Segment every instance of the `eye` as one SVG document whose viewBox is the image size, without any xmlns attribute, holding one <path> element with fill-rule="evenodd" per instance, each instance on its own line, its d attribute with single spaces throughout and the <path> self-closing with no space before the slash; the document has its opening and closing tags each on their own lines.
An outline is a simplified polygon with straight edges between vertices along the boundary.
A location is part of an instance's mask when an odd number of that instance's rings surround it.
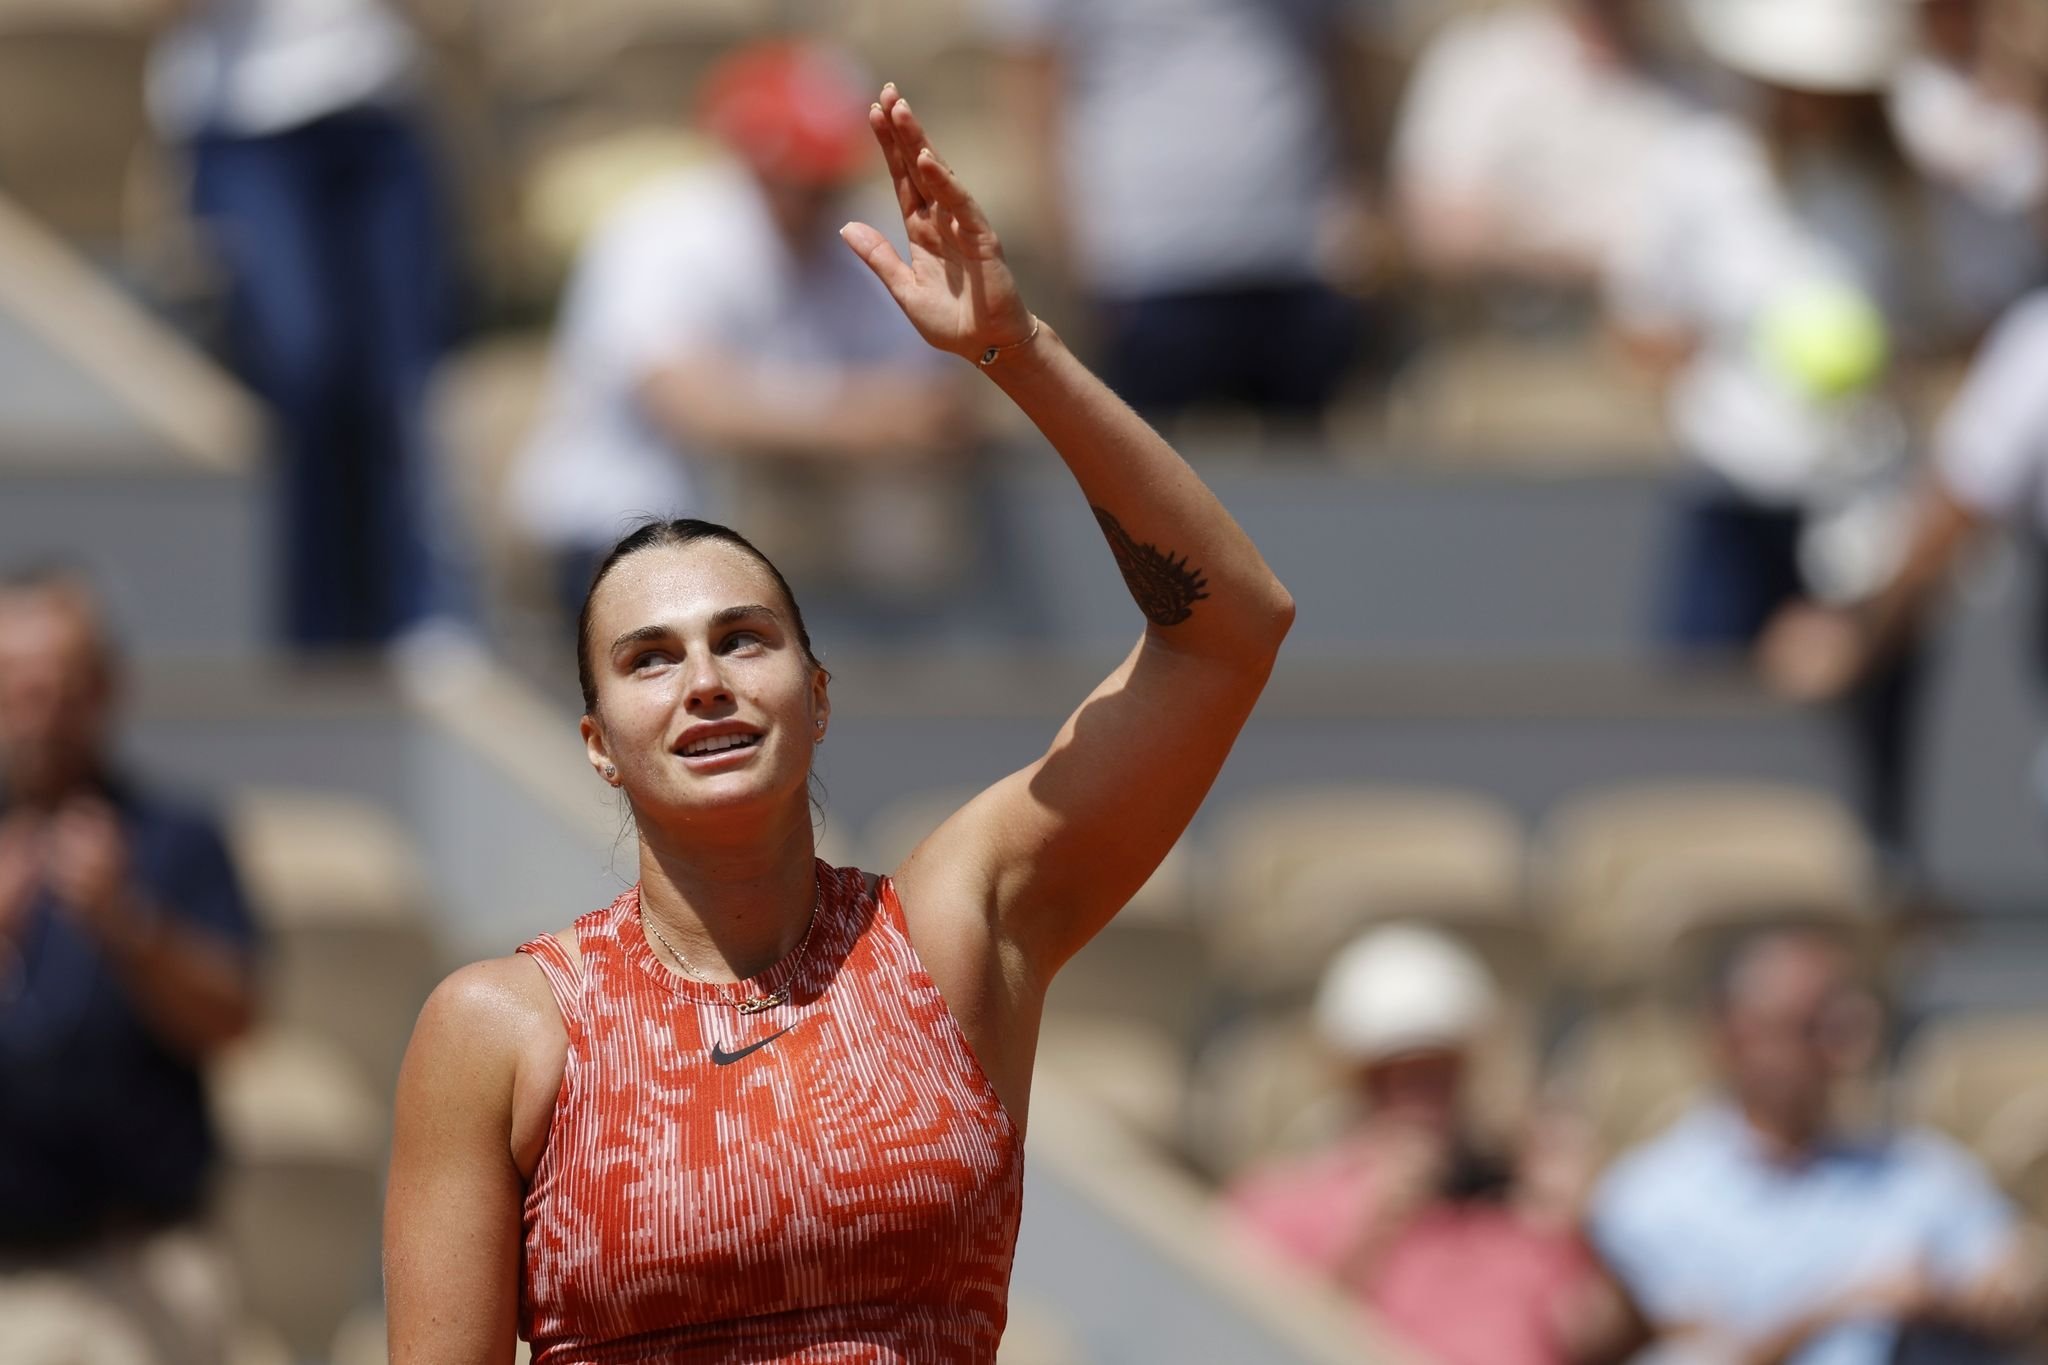
<svg viewBox="0 0 2048 1365">
<path fill-rule="evenodd" d="M 633 657 L 630 666 L 631 670 L 636 672 L 651 667 L 672 662 L 672 656 L 664 650 L 647 650 Z"/>
<path fill-rule="evenodd" d="M 734 652 L 751 647 L 761 647 L 765 642 L 764 637 L 759 632 L 752 630 L 738 630 L 727 636 L 722 644 L 728 652 Z"/>
</svg>

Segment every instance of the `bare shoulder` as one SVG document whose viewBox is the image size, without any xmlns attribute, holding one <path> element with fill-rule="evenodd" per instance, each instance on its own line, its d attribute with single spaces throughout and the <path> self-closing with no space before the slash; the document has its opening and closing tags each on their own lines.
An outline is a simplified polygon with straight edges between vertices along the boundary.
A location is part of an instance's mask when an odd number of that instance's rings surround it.
<svg viewBox="0 0 2048 1365">
<path fill-rule="evenodd" d="M 566 1063 L 567 1029 L 548 983 L 536 962 L 526 955 L 515 954 L 471 963 L 452 972 L 436 987 L 423 1007 L 409 1047 L 400 1089 L 400 1105 L 435 1111 L 445 1119 L 480 1121 L 502 1136 L 522 1172 L 529 1174 L 543 1144 Z M 574 963 L 581 967 L 573 929 L 556 934 Z"/>
<path fill-rule="evenodd" d="M 546 980 L 534 963 L 521 954 L 473 962 L 450 973 L 433 991 L 421 1011 L 414 1035 L 414 1044 L 447 1045 L 489 1053 L 509 1050 L 519 1037 L 547 1021 L 550 1016 L 559 1017 Z"/>
</svg>

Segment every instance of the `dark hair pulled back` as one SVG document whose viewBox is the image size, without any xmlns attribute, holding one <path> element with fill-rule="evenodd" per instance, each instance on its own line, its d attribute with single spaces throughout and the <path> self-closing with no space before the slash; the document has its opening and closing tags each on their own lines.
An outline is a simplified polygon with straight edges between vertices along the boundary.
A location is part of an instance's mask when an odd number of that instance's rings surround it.
<svg viewBox="0 0 2048 1365">
<path fill-rule="evenodd" d="M 585 593 L 576 626 L 578 677 L 585 714 L 595 714 L 597 707 L 596 677 L 592 661 L 590 630 L 593 604 L 598 588 L 621 561 L 644 550 L 685 546 L 701 541 L 717 541 L 733 546 L 750 556 L 766 570 L 789 606 L 792 627 L 809 666 L 820 669 L 799 605 L 785 578 L 772 561 L 740 533 L 720 524 L 694 518 L 649 519 L 620 539 L 600 562 Z"/>
</svg>

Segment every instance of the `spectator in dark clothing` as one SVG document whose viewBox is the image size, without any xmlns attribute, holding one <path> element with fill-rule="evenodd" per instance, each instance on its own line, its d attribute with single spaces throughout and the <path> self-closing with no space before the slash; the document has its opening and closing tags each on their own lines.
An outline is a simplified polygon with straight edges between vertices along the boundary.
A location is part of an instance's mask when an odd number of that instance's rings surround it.
<svg viewBox="0 0 2048 1365">
<path fill-rule="evenodd" d="M 226 1301 L 195 1227 L 215 1153 L 198 1066 L 246 1028 L 253 1009 L 251 921 L 220 833 L 210 821 L 152 793 L 112 768 L 107 744 L 116 693 L 114 666 L 94 600 L 83 583 L 59 572 L 0 580 L 0 1360 L 44 1359 L 105 1328 L 80 1317 L 126 1319 L 159 1361 L 217 1359 Z"/>
<path fill-rule="evenodd" d="M 454 645 L 473 658 L 466 625 L 471 605 L 427 430 L 428 385 L 452 333 L 453 270 L 436 166 L 416 112 L 417 41 L 395 12 L 381 0 L 159 0 L 185 13 L 158 44 L 150 70 L 151 106 L 160 131 L 190 154 L 194 209 L 231 283 L 233 362 L 272 411 L 277 461 L 274 543 L 281 572 L 281 629 L 289 644 L 310 650 L 398 643 L 397 660 L 434 661 L 436 646 Z"/>
</svg>

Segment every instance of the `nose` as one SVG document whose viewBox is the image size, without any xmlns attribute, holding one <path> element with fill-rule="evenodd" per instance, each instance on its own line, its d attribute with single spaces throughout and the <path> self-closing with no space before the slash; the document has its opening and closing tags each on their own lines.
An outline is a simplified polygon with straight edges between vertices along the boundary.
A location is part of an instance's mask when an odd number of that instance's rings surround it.
<svg viewBox="0 0 2048 1365">
<path fill-rule="evenodd" d="M 709 650 L 693 653 L 693 662 L 688 671 L 684 700 L 685 710 L 694 715 L 719 710 L 732 704 L 733 696 L 723 675 L 718 656 Z"/>
</svg>

